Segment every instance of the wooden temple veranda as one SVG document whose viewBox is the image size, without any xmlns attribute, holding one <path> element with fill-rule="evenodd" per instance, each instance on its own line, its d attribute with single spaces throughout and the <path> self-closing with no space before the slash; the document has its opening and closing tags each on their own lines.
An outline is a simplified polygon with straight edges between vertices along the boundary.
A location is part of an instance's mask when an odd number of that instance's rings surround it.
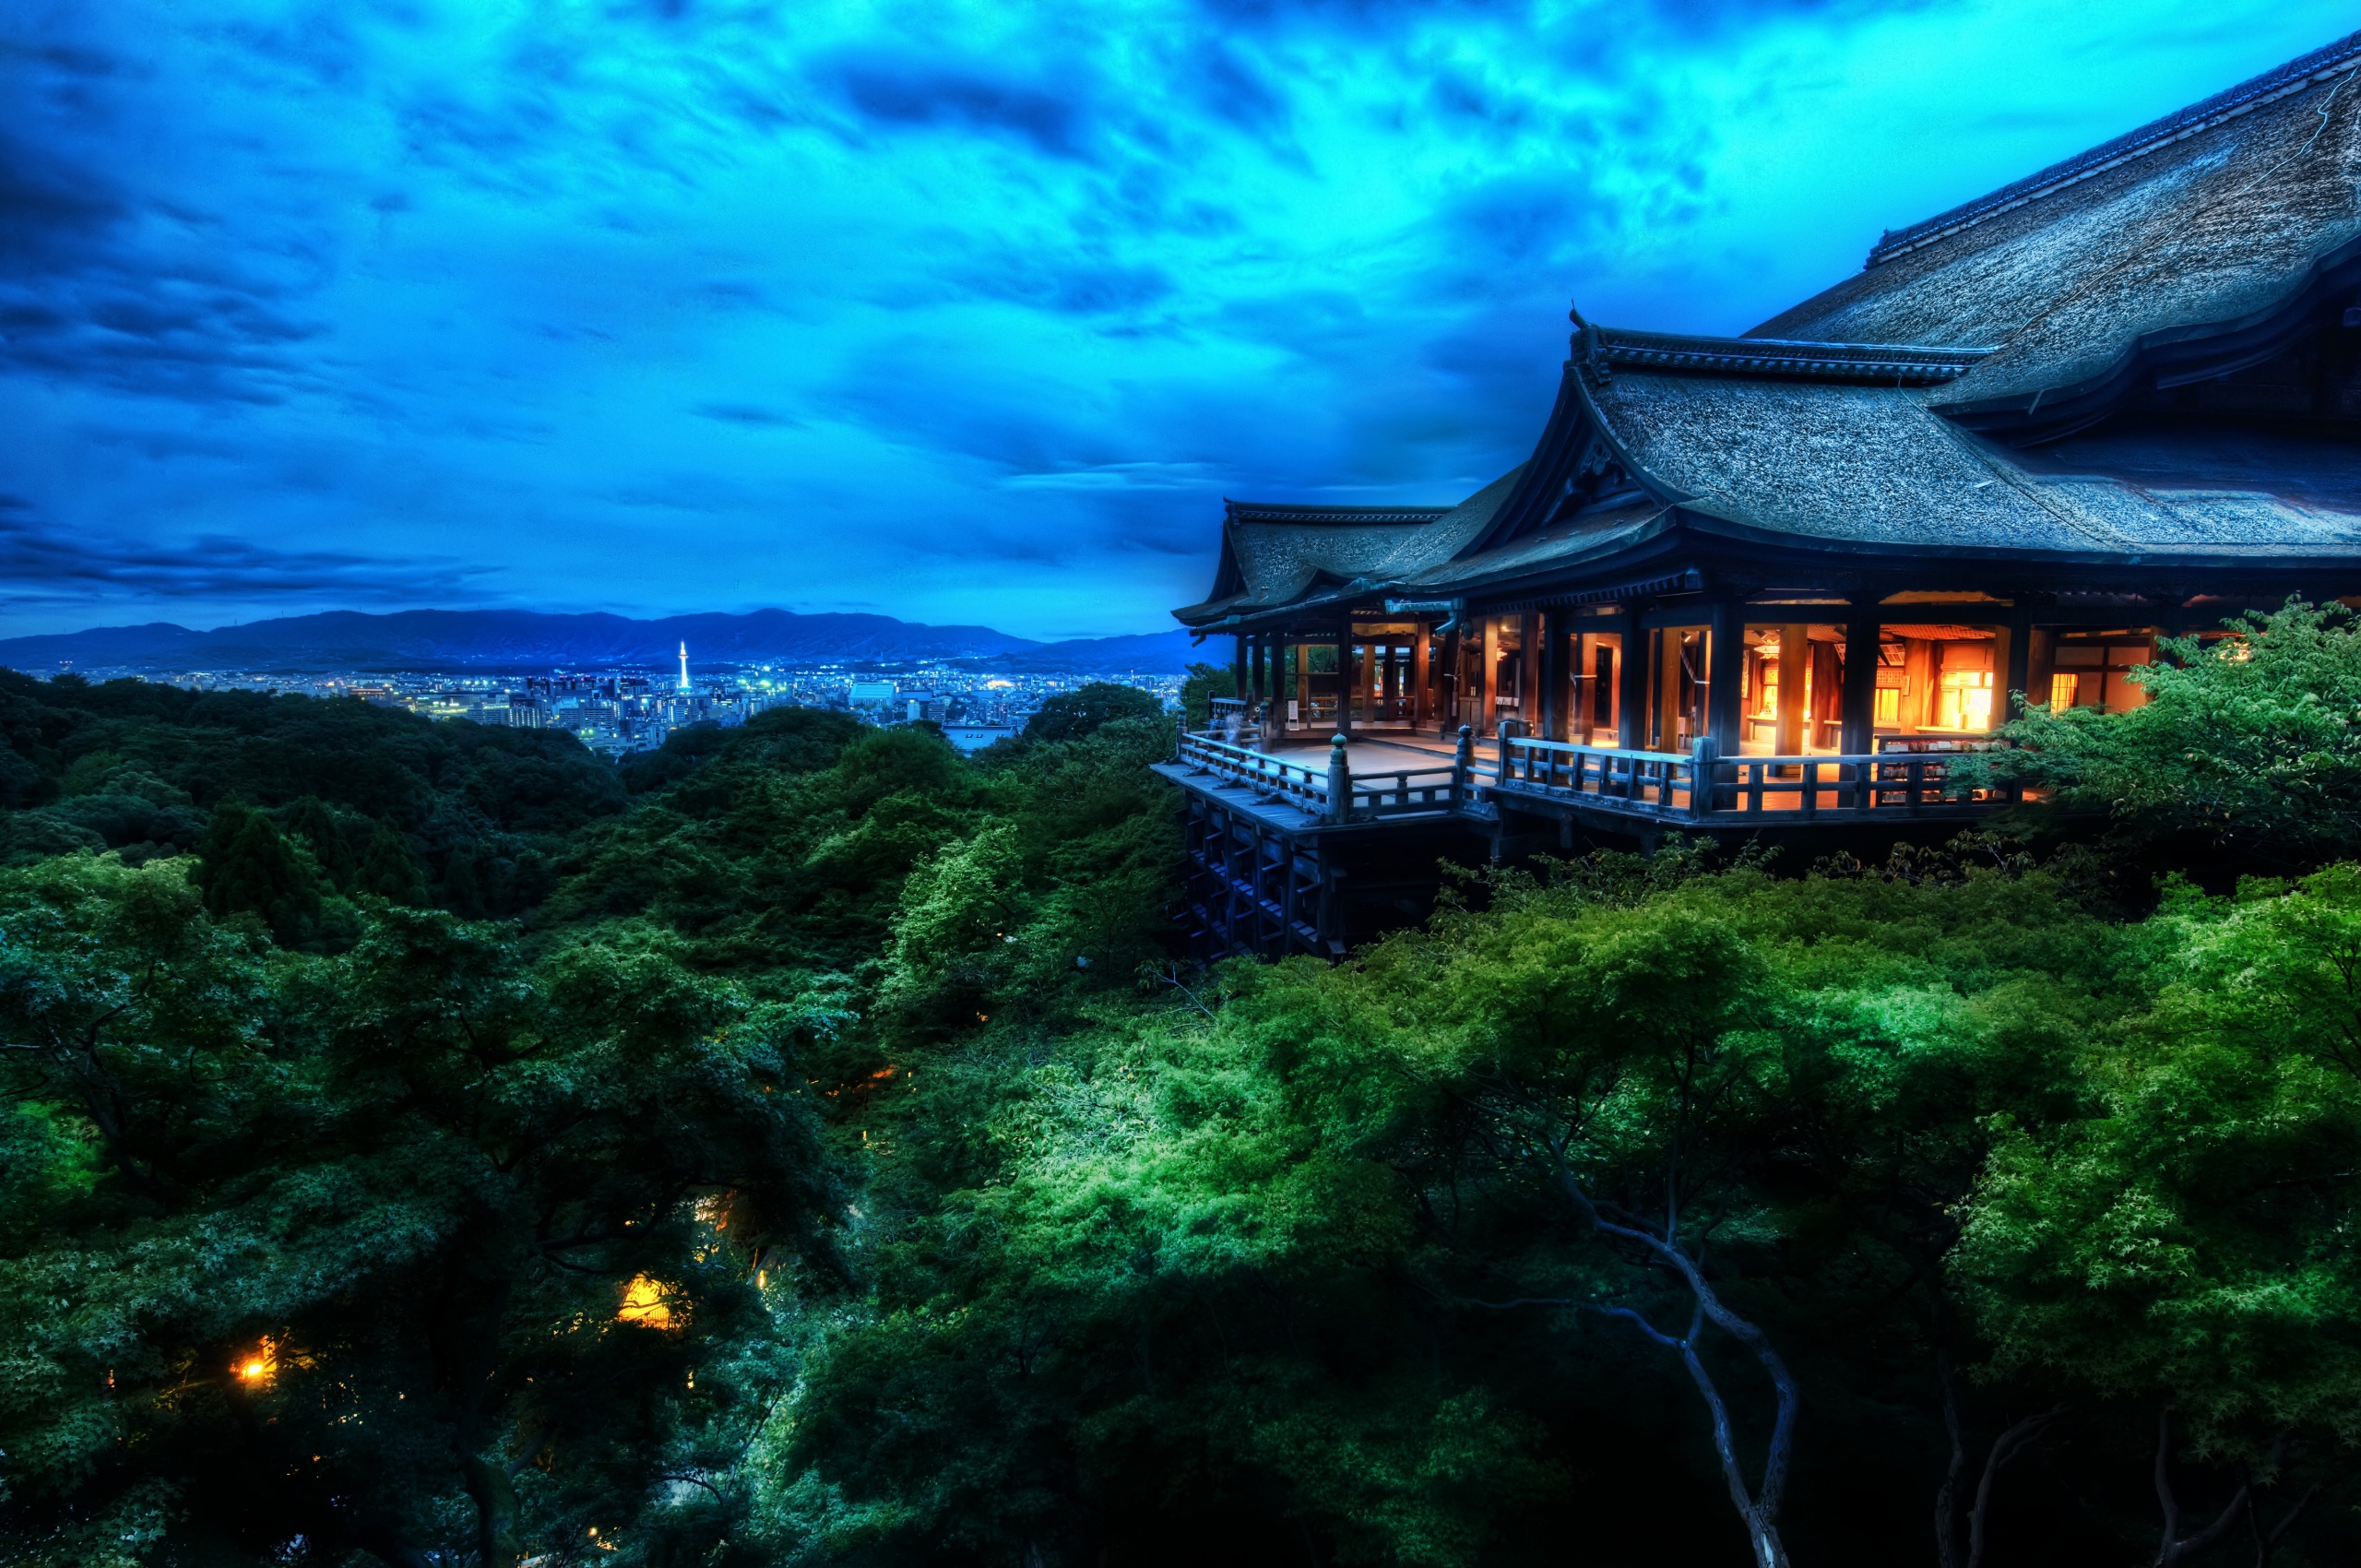
<svg viewBox="0 0 2361 1568">
<path fill-rule="evenodd" d="M 1228 505 L 1213 589 L 1176 618 L 1235 652 L 1238 689 L 1161 770 L 1186 791 L 1191 916 L 1204 951 L 1326 952 L 1423 911 L 1439 859 L 1690 834 L 1767 836 L 1833 847 L 1845 835 L 1949 832 L 1998 803 L 1948 790 L 1945 766 L 2030 702 L 2116 710 L 2142 700 L 2130 676 L 2167 636 L 2220 636 L 2224 618 L 2288 599 L 2361 599 L 2361 34 L 1879 242 L 1862 272 L 1736 339 L 1601 327 L 1579 316 L 1555 404 L 1528 460 L 1453 506 Z"/>
</svg>

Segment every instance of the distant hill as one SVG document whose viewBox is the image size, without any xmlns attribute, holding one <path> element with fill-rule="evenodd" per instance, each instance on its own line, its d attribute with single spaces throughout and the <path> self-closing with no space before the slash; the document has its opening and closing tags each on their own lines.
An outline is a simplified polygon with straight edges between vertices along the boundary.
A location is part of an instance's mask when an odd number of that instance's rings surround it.
<svg viewBox="0 0 2361 1568">
<path fill-rule="evenodd" d="M 693 667 L 757 663 L 1005 658 L 1017 668 L 1177 672 L 1190 660 L 1184 631 L 1046 644 L 977 626 L 932 626 L 871 613 L 803 614 L 767 609 L 742 615 L 701 614 L 645 621 L 610 614 L 553 614 L 512 611 L 419 611 L 380 615 L 338 612 L 267 620 L 203 632 L 164 623 L 0 640 L 0 665 L 45 675 L 67 661 L 81 669 L 252 671 L 445 669 L 532 671 L 554 667 L 670 666 L 685 640 Z"/>
<path fill-rule="evenodd" d="M 1017 671 L 1040 671 L 1180 673 L 1192 662 L 1228 659 L 1228 641 L 1218 641 L 1203 649 L 1192 647 L 1189 632 L 1177 628 L 1167 632 L 1046 643 L 993 657 L 990 662 Z"/>
</svg>

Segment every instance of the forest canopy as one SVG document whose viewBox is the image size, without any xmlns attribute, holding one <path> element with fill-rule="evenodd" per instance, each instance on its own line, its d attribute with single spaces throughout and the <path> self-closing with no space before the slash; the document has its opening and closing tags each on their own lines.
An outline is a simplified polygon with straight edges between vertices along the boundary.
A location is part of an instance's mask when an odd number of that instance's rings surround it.
<svg viewBox="0 0 2361 1568">
<path fill-rule="evenodd" d="M 157 1564 L 1096 1564 L 1928 1563 L 2343 1562 L 2360 1547 L 2361 1276 L 2361 870 L 2347 862 L 2340 731 L 2287 692 L 2360 662 L 2348 623 L 2316 614 L 2254 626 L 2250 659 L 2153 673 L 2148 709 L 2029 720 L 2053 806 L 1995 835 L 1820 863 L 1676 842 L 1457 873 L 1435 914 L 1335 961 L 1190 963 L 1170 916 L 1181 861 L 1165 714 L 1097 692 L 972 759 L 928 730 L 794 709 L 691 731 L 615 769 L 561 735 L 433 723 L 359 705 L 0 676 L 0 1562 Z M 2309 770 L 2195 793 L 2142 759 L 2174 703 Z M 2271 877 L 2225 875 L 2224 835 L 2251 834 Z M 2140 831 L 2183 802 L 2206 830 Z"/>
</svg>

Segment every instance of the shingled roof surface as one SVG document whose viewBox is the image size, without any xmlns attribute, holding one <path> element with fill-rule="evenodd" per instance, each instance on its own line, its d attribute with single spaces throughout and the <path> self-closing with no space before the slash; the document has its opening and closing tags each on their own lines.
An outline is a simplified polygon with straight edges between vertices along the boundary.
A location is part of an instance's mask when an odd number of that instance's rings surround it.
<svg viewBox="0 0 2361 1568">
<path fill-rule="evenodd" d="M 1511 490 L 1520 468 L 1450 508 L 1358 508 L 1296 506 L 1281 504 L 1229 502 L 1226 539 L 1245 584 L 1241 592 L 1175 612 L 1192 623 L 1301 600 L 1323 583 L 1399 582 L 1447 561 L 1476 537 Z"/>
<path fill-rule="evenodd" d="M 2361 552 L 2361 517 L 2248 489 L 2141 486 L 2112 477 L 2032 473 L 1999 447 L 1962 431 L 1929 408 L 1930 391 L 1845 385 L 1621 373 L 1591 394 L 1600 418 L 1657 487 L 1682 497 L 1682 510 L 1769 531 L 1838 541 L 1924 549 L 2101 552 L 2200 552 L 2258 556 Z"/>
<path fill-rule="evenodd" d="M 1936 406 L 1972 403 L 2099 381 L 2148 333 L 2236 320 L 2266 310 L 2299 291 L 2318 263 L 2361 239 L 2361 33 L 2285 67 L 1884 241 L 1865 271 L 1752 329 L 1749 337 L 1956 346 L 1997 345 L 1999 350 L 1935 395 Z"/>
</svg>

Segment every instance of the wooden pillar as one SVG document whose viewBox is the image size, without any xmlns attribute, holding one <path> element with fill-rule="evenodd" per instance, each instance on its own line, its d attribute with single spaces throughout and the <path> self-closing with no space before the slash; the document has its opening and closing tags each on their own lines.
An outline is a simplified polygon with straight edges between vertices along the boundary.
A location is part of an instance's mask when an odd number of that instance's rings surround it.
<svg viewBox="0 0 2361 1568">
<path fill-rule="evenodd" d="M 1414 731 L 1422 729 L 1430 720 L 1435 709 L 1430 687 L 1431 672 L 1430 662 L 1430 632 L 1427 624 L 1422 621 L 1416 624 L 1410 655 L 1411 721 Z"/>
<path fill-rule="evenodd" d="M 1618 699 L 1618 745 L 1626 750 L 1643 749 L 1646 738 L 1645 723 L 1649 670 L 1646 635 L 1643 630 L 1639 606 L 1627 603 L 1614 619 L 1620 635 L 1619 694 Z"/>
<path fill-rule="evenodd" d="M 1237 636 L 1233 665 L 1235 697 L 1242 702 L 1248 695 L 1247 681 L 1247 654 L 1249 639 L 1244 634 Z"/>
<path fill-rule="evenodd" d="M 1348 621 L 1334 634 L 1336 669 L 1336 717 L 1335 732 L 1349 736 L 1351 730 L 1351 716 L 1354 690 L 1350 624 Z"/>
<path fill-rule="evenodd" d="M 1847 754 L 1865 754 L 1874 751 L 1875 691 L 1880 645 L 1879 624 L 1874 604 L 1856 602 L 1847 620 L 1842 714 L 1841 751 Z"/>
<path fill-rule="evenodd" d="M 1365 701 L 1370 702 L 1370 722 L 1378 720 L 1382 689 L 1382 671 L 1378 657 L 1379 646 L 1375 643 L 1365 643 L 1361 646 L 1358 686 Z"/>
<path fill-rule="evenodd" d="M 1782 625 L 1779 661 L 1779 697 L 1774 737 L 1774 754 L 1800 755 L 1807 748 L 1806 722 L 1809 711 L 1806 699 L 1809 661 L 1809 626 L 1804 624 Z"/>
<path fill-rule="evenodd" d="M 1437 697 L 1437 716 L 1440 733 L 1448 736 L 1463 722 L 1461 719 L 1465 660 L 1463 627 L 1455 623 L 1453 629 L 1444 634 L 1436 671 Z"/>
<path fill-rule="evenodd" d="M 1518 714 L 1527 734 L 1536 733 L 1540 727 L 1541 659 L 1540 641 L 1545 616 L 1529 611 L 1519 617 Z"/>
<path fill-rule="evenodd" d="M 1497 707 L 1496 690 L 1500 653 L 1499 645 L 1499 617 L 1486 616 L 1480 622 L 1480 637 L 1477 642 L 1477 669 L 1472 693 L 1475 702 L 1473 726 L 1478 737 L 1492 734 Z M 1469 717 L 1463 715 L 1463 722 L 1470 722 Z"/>
<path fill-rule="evenodd" d="M 1706 650 L 1708 688 L 1705 731 L 1726 755 L 1738 755 L 1743 731 L 1742 694 L 1744 605 L 1727 601 L 1712 606 L 1709 625 L 1709 643 Z"/>
<path fill-rule="evenodd" d="M 1570 698 L 1566 648 L 1570 614 L 1561 611 L 1545 612 L 1536 617 L 1541 635 L 1540 663 L 1541 732 L 1547 739 L 1561 742 L 1569 739 Z"/>
<path fill-rule="evenodd" d="M 2001 723 L 2022 717 L 2023 707 L 2018 694 L 2029 694 L 2031 644 L 2029 610 L 2021 606 L 2016 609 L 2002 635 L 2001 657 L 1996 659 L 2003 687 L 1995 705 L 1996 719 Z"/>
<path fill-rule="evenodd" d="M 1925 728 L 1934 716 L 1935 703 L 1934 682 L 1937 674 L 1933 643 L 1928 639 L 1907 636 L 1904 636 L 1905 684 L 1901 702 L 1900 720 L 1904 728 L 1915 730 Z"/>
<path fill-rule="evenodd" d="M 1295 699 L 1297 703 L 1297 715 L 1299 721 L 1308 724 L 1310 720 L 1311 698 L 1309 644 L 1298 641 L 1290 643 L 1295 674 Z"/>
<path fill-rule="evenodd" d="M 2055 671 L 2055 648 L 2056 634 L 2053 628 L 2028 626 L 2024 639 L 2027 650 L 2025 692 L 2029 702 L 2046 705 L 2050 702 L 2052 680 Z"/>
</svg>

